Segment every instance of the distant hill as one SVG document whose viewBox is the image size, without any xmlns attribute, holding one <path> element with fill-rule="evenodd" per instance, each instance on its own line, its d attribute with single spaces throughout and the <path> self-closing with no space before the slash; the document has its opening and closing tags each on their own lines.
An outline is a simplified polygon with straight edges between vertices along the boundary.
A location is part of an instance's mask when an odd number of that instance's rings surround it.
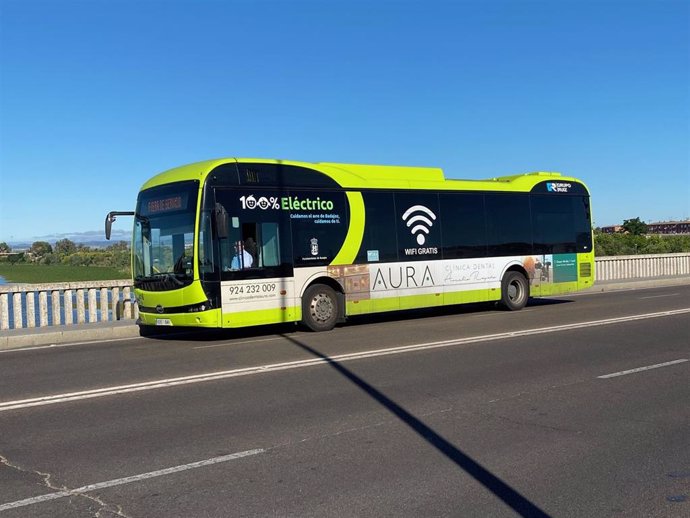
<svg viewBox="0 0 690 518">
<path fill-rule="evenodd" d="M 120 241 L 124 241 L 128 243 L 131 241 L 131 231 L 119 230 L 113 229 L 110 241 L 106 240 L 104 236 L 104 231 L 93 231 L 57 234 L 36 237 L 29 241 L 25 240 L 17 241 L 8 241 L 7 244 L 14 250 L 20 250 L 29 249 L 34 242 L 39 241 L 45 241 L 54 245 L 57 240 L 68 239 L 75 243 L 94 248 L 105 248 Z"/>
</svg>

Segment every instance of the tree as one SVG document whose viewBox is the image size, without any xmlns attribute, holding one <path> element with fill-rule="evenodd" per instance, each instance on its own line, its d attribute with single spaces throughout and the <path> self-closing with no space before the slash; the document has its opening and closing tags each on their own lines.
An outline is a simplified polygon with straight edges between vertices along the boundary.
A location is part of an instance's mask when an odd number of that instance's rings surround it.
<svg viewBox="0 0 690 518">
<path fill-rule="evenodd" d="M 4 242 L 0 242 L 0 253 L 8 253 L 12 251 L 11 247 L 6 243 Z"/>
<path fill-rule="evenodd" d="M 637 217 L 636 218 L 624 220 L 622 227 L 627 232 L 633 235 L 642 235 L 646 233 L 648 228 L 646 224 Z"/>
<path fill-rule="evenodd" d="M 56 254 L 67 255 L 71 255 L 77 251 L 77 247 L 75 243 L 69 239 L 65 238 L 66 239 L 58 240 L 55 244 L 54 251 Z"/>
<path fill-rule="evenodd" d="M 23 262 L 25 258 L 23 253 L 15 253 L 8 256 L 8 260 L 11 265 L 13 265 L 20 262 Z"/>
<path fill-rule="evenodd" d="M 36 258 L 40 258 L 48 254 L 52 253 L 52 246 L 48 242 L 42 241 L 37 241 L 32 244 L 30 250 L 32 256 Z"/>
<path fill-rule="evenodd" d="M 115 243 L 114 243 L 106 248 L 106 250 L 113 251 L 128 251 L 129 249 L 129 244 L 125 241 L 119 241 Z"/>
</svg>

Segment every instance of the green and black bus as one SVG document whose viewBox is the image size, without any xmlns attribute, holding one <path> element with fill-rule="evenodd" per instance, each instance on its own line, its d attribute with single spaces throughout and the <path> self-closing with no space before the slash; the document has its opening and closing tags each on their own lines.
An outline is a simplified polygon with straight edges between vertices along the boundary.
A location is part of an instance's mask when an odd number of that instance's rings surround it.
<svg viewBox="0 0 690 518">
<path fill-rule="evenodd" d="M 164 172 L 146 181 L 139 194 L 134 215 L 132 262 L 134 289 L 143 334 L 157 326 L 228 328 L 298 321 L 314 331 L 328 330 L 351 315 L 494 300 L 509 310 L 521 310 L 530 296 L 555 295 L 591 287 L 594 281 L 594 259 L 589 192 L 582 181 L 556 173 L 540 172 L 478 180 L 445 179 L 442 169 L 433 168 L 298 162 L 275 160 L 228 158 L 195 163 Z M 111 212 L 106 219 L 106 236 L 116 216 L 133 213 Z"/>
</svg>

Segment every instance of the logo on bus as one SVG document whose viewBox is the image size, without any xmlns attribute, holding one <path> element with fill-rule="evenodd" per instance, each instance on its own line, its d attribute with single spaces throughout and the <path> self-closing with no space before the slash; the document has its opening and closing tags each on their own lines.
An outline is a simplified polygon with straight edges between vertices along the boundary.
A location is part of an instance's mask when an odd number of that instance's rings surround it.
<svg viewBox="0 0 690 518">
<path fill-rule="evenodd" d="M 280 209 L 279 201 L 277 197 L 268 197 L 262 196 L 257 200 L 254 195 L 240 197 L 240 201 L 243 209 L 248 209 L 252 210 L 258 207 L 263 210 L 272 209 Z"/>
<path fill-rule="evenodd" d="M 435 284 L 429 263 L 421 266 L 407 265 L 380 267 L 375 269 L 371 286 L 371 291 L 375 291 L 397 289 L 401 288 L 404 289 L 434 286 Z"/>
<path fill-rule="evenodd" d="M 424 245 L 427 236 L 436 219 L 434 212 L 427 207 L 422 205 L 413 205 L 405 211 L 401 219 L 406 222 L 406 226 L 410 229 L 410 233 L 417 238 L 416 240 L 419 245 Z"/>
<path fill-rule="evenodd" d="M 572 186 L 570 183 L 558 182 L 547 182 L 546 186 L 547 192 L 564 193 L 568 193 Z"/>
<path fill-rule="evenodd" d="M 330 200 L 323 200 L 319 197 L 313 198 L 299 198 L 299 196 L 288 196 L 279 198 L 275 196 L 271 196 L 267 197 L 263 196 L 258 199 L 258 201 L 253 194 L 248 196 L 243 196 L 239 198 L 243 209 L 248 209 L 252 210 L 258 207 L 263 210 L 273 209 L 274 210 L 300 211 L 325 211 L 334 209 L 334 203 Z"/>
</svg>

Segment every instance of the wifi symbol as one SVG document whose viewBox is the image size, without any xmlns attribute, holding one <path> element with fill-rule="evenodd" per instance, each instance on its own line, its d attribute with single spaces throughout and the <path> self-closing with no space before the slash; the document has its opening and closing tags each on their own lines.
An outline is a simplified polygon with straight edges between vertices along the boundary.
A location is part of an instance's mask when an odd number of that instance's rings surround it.
<svg viewBox="0 0 690 518">
<path fill-rule="evenodd" d="M 422 205 L 414 205 L 406 210 L 402 217 L 403 221 L 406 221 L 407 228 L 412 227 L 410 231 L 412 235 L 416 235 L 417 242 L 420 246 L 424 244 L 426 239 L 425 234 L 429 235 L 430 229 L 433 225 L 433 221 L 436 219 L 436 215 L 428 208 Z"/>
</svg>

